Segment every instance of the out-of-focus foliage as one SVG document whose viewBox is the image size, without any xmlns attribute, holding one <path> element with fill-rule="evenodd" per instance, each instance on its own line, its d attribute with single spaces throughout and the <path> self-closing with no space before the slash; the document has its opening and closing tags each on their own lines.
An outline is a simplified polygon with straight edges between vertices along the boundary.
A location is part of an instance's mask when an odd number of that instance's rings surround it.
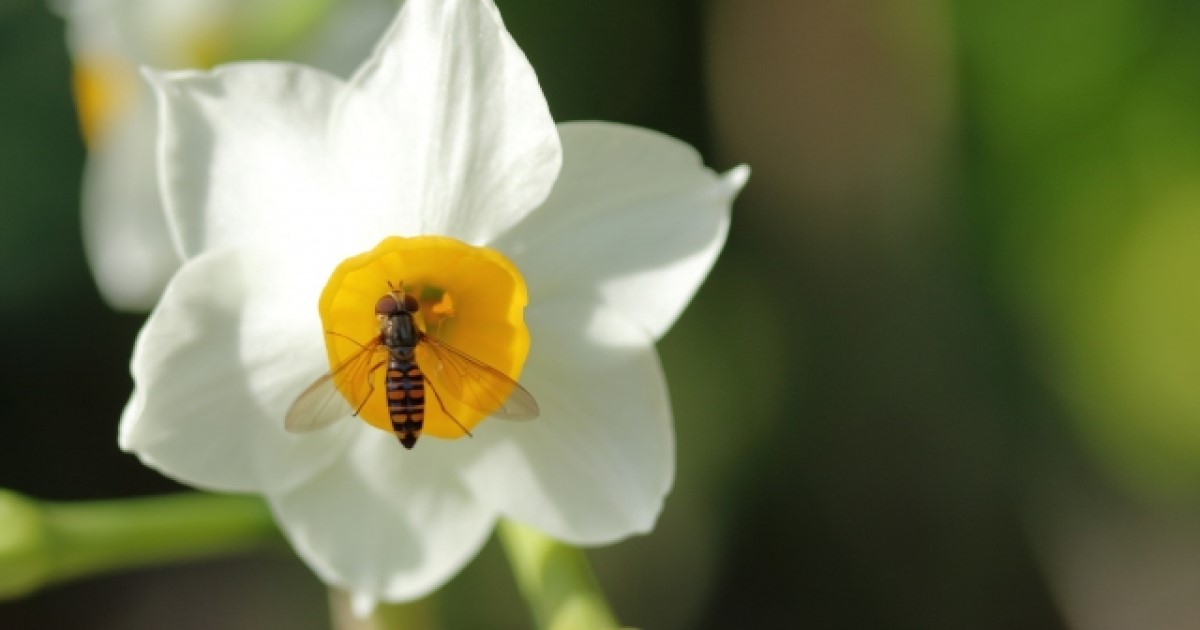
<svg viewBox="0 0 1200 630">
<path fill-rule="evenodd" d="M 78 182 L 82 160 L 82 148 L 74 122 L 74 113 L 68 90 L 70 72 L 60 26 L 48 15 L 33 18 L 32 14 L 45 11 L 44 7 L 28 2 L 0 12 L 0 79 L 5 98 L 0 98 L 0 127 L 3 131 L 0 155 L 0 313 L 10 313 L 51 297 L 65 285 L 89 283 L 78 232 Z"/>
<path fill-rule="evenodd" d="M 961 3 L 959 23 L 971 196 L 995 250 L 991 263 L 1004 289 L 1031 322 L 1034 357 L 1044 360 L 1045 374 L 1069 404 L 1081 438 L 1114 474 L 1137 490 L 1157 496 L 1189 497 L 1200 482 L 1200 273 L 1200 37 L 1200 7 L 1187 3 L 1102 0 L 1095 2 Z"/>
</svg>

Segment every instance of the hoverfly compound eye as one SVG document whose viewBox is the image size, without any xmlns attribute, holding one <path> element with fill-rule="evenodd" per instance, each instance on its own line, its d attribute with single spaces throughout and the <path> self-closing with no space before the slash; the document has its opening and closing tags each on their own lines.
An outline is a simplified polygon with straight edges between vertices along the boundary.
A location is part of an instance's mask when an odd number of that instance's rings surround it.
<svg viewBox="0 0 1200 630">
<path fill-rule="evenodd" d="M 407 312 L 414 313 L 419 310 L 419 304 L 416 298 L 410 295 L 405 294 L 404 299 L 404 308 Z"/>
<path fill-rule="evenodd" d="M 387 293 L 378 300 L 375 307 L 375 311 L 377 315 L 391 315 L 399 310 L 399 305 L 395 297 Z"/>
</svg>

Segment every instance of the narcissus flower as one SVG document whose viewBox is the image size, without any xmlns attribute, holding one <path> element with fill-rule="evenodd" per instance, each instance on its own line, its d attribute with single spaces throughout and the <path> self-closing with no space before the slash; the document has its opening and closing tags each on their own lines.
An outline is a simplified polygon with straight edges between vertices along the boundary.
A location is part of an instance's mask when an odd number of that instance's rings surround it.
<svg viewBox="0 0 1200 630">
<path fill-rule="evenodd" d="M 396 0 L 176 0 L 169 2 L 148 2 L 144 0 L 60 0 L 55 3 L 67 21 L 69 42 L 74 62 L 74 83 L 80 123 L 90 153 L 84 176 L 82 203 L 84 239 L 89 262 L 101 293 L 114 308 L 148 312 L 181 262 L 171 243 L 160 201 L 154 154 L 157 120 L 153 97 L 137 75 L 139 64 L 164 69 L 206 68 L 236 59 L 273 58 L 298 60 L 346 77 L 366 55 L 395 12 Z"/>
<path fill-rule="evenodd" d="M 297 552 L 327 581 L 369 598 L 404 601 L 439 587 L 478 551 L 499 517 L 513 518 L 573 545 L 606 544 L 652 528 L 673 480 L 674 458 L 671 408 L 654 343 L 672 325 L 709 270 L 725 240 L 731 201 L 748 176 L 743 167 L 721 176 L 704 167 L 691 147 L 653 132 L 604 122 L 554 125 L 532 69 L 505 29 L 493 3 L 480 0 L 409 0 L 370 59 L 347 81 L 301 65 L 244 62 L 210 72 L 149 73 L 160 103 L 160 163 L 168 225 L 183 262 L 139 336 L 131 364 L 136 388 L 120 424 L 120 445 L 163 473 L 200 488 L 263 494 Z M 392 432 L 381 366 L 362 367 L 360 378 L 376 384 L 360 414 L 299 435 L 285 431 L 285 415 L 303 389 L 380 334 L 376 308 L 389 313 L 396 305 L 380 300 L 397 286 L 414 299 L 424 332 L 519 380 L 535 396 L 541 415 L 531 422 L 503 422 L 458 401 L 470 398 L 444 376 L 429 381 L 445 400 L 450 420 L 427 393 L 425 433 L 412 451 L 401 448 Z M 347 408 L 364 396 L 359 385 L 339 387 Z"/>
</svg>

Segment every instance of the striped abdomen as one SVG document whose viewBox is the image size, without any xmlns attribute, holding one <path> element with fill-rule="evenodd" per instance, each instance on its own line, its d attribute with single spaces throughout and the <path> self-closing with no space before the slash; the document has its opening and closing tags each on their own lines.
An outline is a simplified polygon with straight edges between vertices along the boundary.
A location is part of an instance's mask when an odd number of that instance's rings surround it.
<svg viewBox="0 0 1200 630">
<path fill-rule="evenodd" d="M 419 437 L 423 426 L 424 412 L 424 376 L 415 362 L 411 347 L 390 351 L 385 381 L 389 413 L 394 433 L 405 448 L 412 449 Z"/>
</svg>

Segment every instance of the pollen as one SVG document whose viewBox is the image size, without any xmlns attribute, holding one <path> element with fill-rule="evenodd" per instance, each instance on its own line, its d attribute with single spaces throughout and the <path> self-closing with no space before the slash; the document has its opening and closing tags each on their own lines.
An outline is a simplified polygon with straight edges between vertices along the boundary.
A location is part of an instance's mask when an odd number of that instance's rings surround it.
<svg viewBox="0 0 1200 630">
<path fill-rule="evenodd" d="M 388 237 L 371 250 L 343 261 L 332 274 L 323 291 L 319 306 L 331 372 L 381 338 L 381 321 L 374 310 L 379 299 L 394 290 L 416 299 L 419 307 L 414 318 L 418 328 L 437 340 L 517 381 L 529 351 L 530 337 L 522 315 L 528 299 L 525 282 L 515 265 L 497 251 L 438 236 Z M 451 439 L 461 437 L 489 415 L 462 402 L 463 380 L 441 376 L 436 355 L 417 345 L 415 358 L 425 386 L 423 435 Z M 375 427 L 392 432 L 386 384 L 388 353 L 379 348 L 374 359 L 352 374 L 345 374 L 334 381 L 347 401 L 363 401 L 359 417 Z"/>
<path fill-rule="evenodd" d="M 433 303 L 424 317 L 426 322 L 426 331 L 432 333 L 440 333 L 444 324 L 450 319 L 455 316 L 454 304 L 452 296 L 450 292 L 446 291 L 436 303 Z"/>
<path fill-rule="evenodd" d="M 432 313 L 445 317 L 452 317 L 454 314 L 454 307 L 453 300 L 449 292 L 445 292 L 440 300 L 430 308 Z"/>
</svg>

